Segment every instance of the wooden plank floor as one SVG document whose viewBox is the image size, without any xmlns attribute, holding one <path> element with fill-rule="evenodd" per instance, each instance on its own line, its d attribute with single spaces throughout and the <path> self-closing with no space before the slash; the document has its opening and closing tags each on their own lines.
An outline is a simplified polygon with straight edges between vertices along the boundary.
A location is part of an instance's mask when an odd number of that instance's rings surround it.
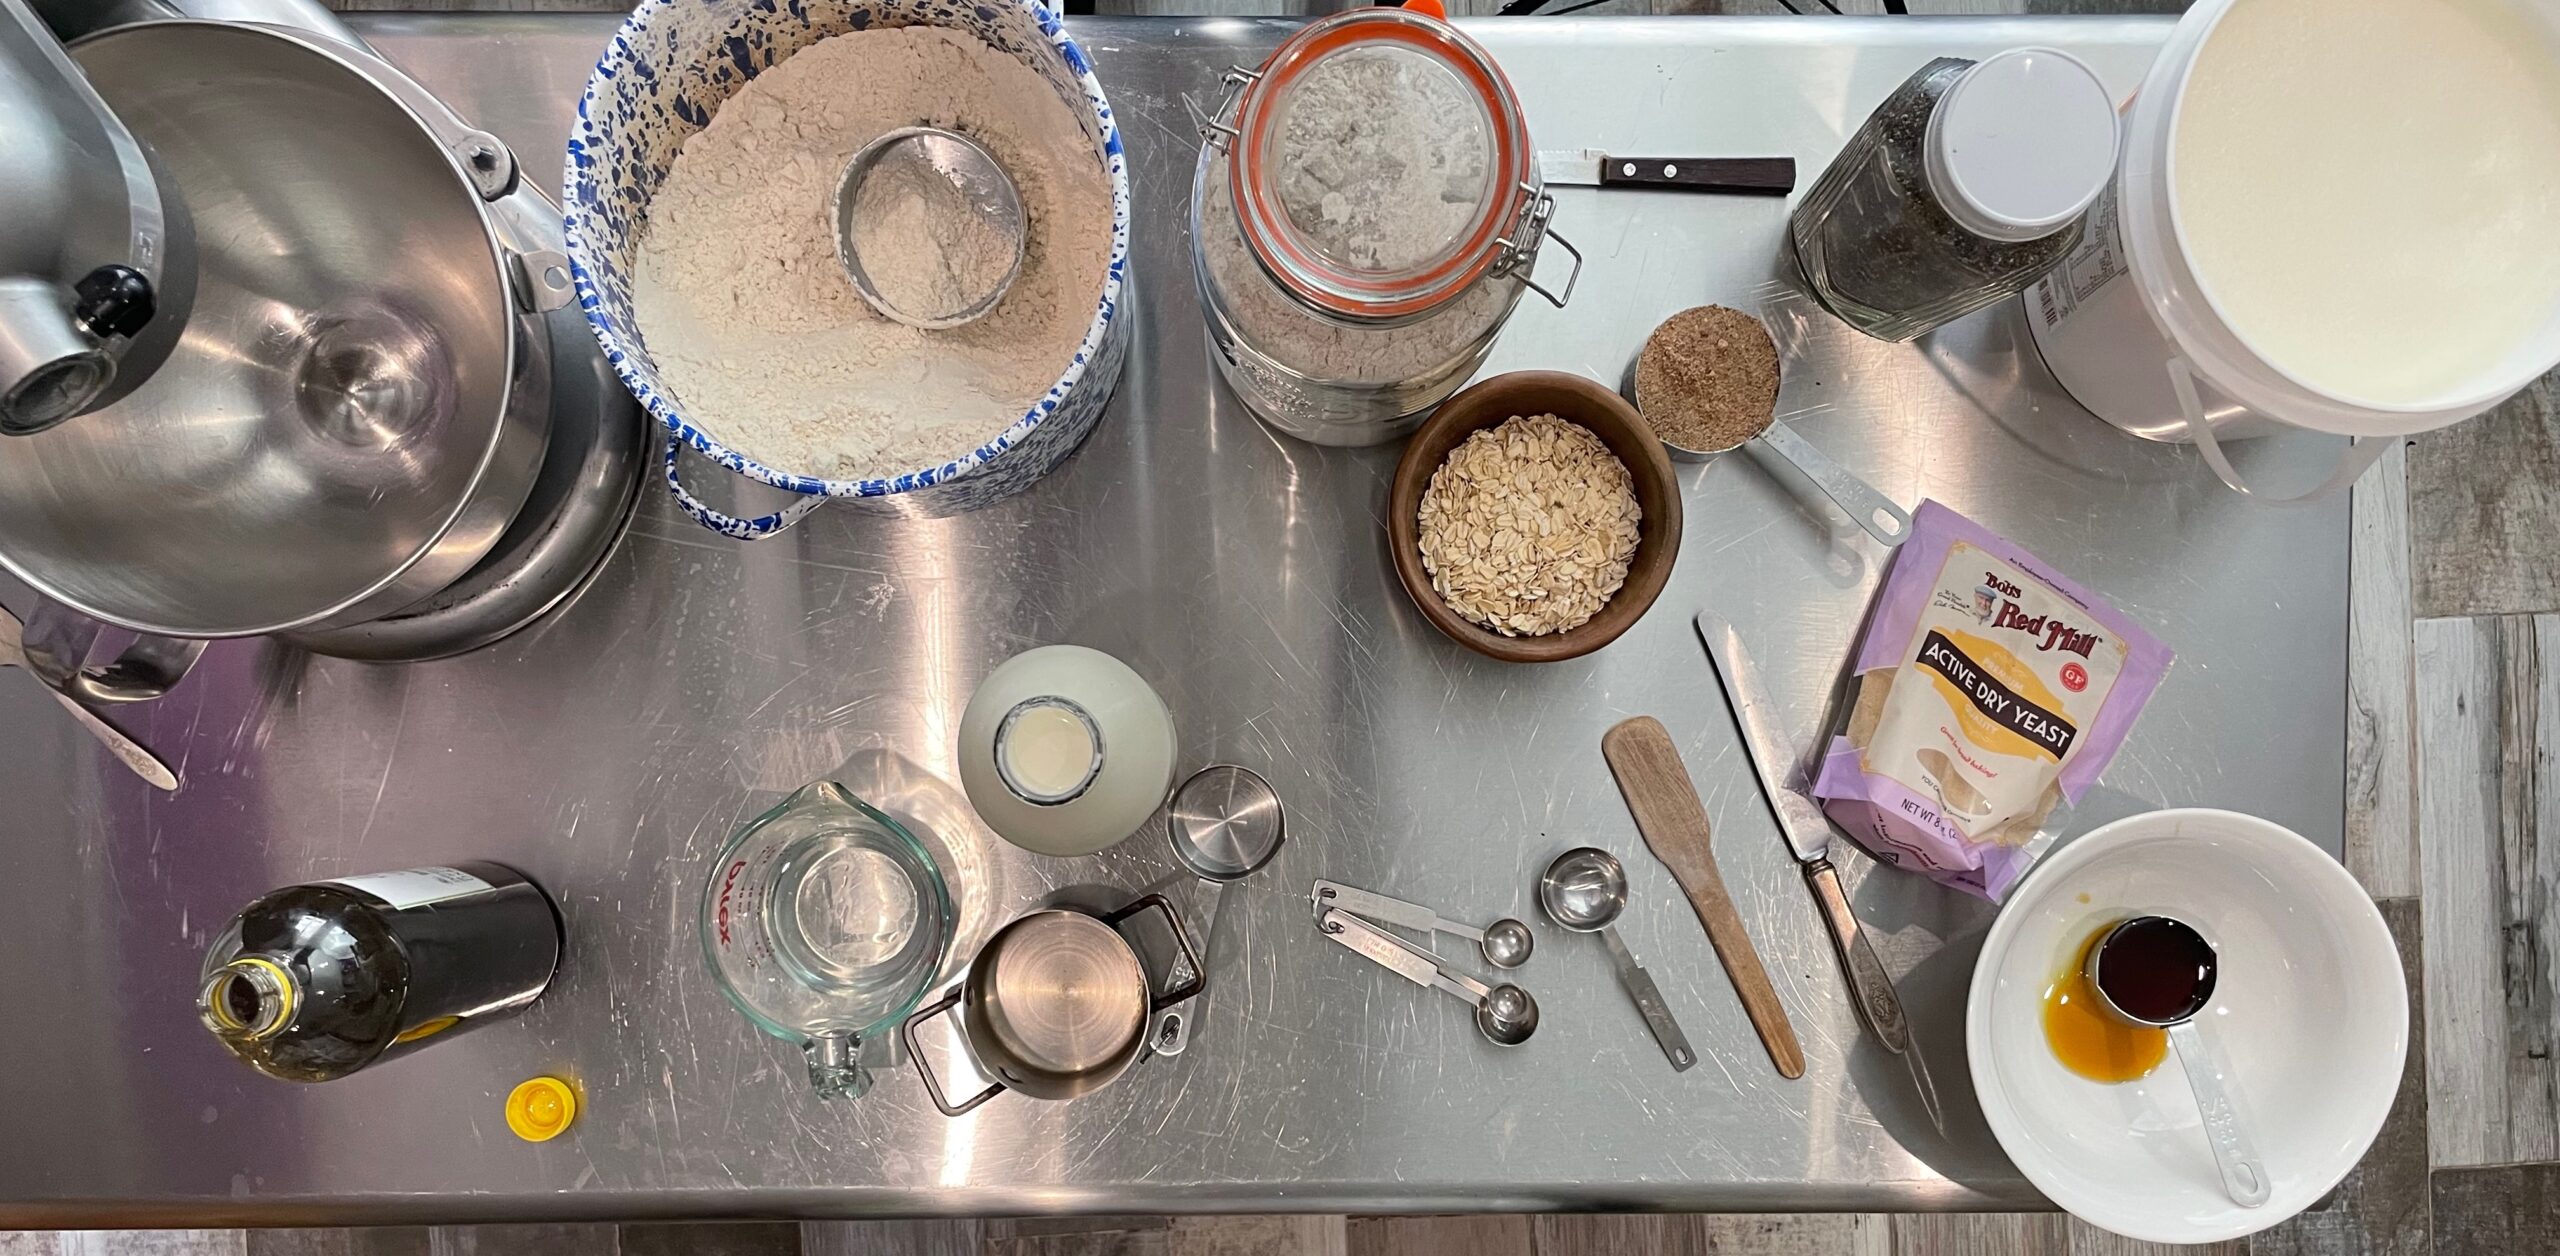
<svg viewBox="0 0 2560 1256">
<path fill-rule="evenodd" d="M 2560 921 L 2560 824 L 2553 823 L 2560 793 L 2551 788 L 2551 759 L 2560 731 L 2560 615 L 2421 620 L 2417 635 L 2421 778 L 2419 820 L 2425 860 L 2426 944 L 2434 1160 L 2439 1165 L 2470 1166 L 2560 1158 L 2560 1075 L 2551 1056 L 2556 1024 L 2553 950 Z M 2556 839 L 2550 850 L 2539 843 L 2546 826 Z"/>
<path fill-rule="evenodd" d="M 2425 617 L 2547 613 L 2560 607 L 2560 377 L 2560 375 L 2546 379 L 2487 415 L 2412 440 L 2409 471 L 2416 614 Z"/>
</svg>

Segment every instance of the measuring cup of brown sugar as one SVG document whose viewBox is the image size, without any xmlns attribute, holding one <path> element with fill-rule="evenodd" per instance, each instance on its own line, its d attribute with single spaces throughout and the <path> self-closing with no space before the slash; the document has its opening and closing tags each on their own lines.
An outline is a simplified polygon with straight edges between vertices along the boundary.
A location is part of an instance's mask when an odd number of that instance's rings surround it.
<svg viewBox="0 0 2560 1256">
<path fill-rule="evenodd" d="M 1762 322 L 1746 313 L 1718 306 L 1702 306 L 1676 313 L 1657 327 L 1641 349 L 1634 375 L 1634 402 L 1675 461 L 1703 462 L 1749 443 L 1789 463 L 1831 499 L 1845 515 L 1885 547 L 1899 546 L 1910 532 L 1909 513 L 1778 421 L 1774 413 L 1781 373 L 1778 350 Z"/>
</svg>

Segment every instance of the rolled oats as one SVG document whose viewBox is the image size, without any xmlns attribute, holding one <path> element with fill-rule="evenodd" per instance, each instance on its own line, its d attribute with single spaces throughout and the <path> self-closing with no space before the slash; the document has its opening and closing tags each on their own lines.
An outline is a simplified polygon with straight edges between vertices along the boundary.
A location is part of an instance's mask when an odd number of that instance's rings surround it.
<svg viewBox="0 0 2560 1256">
<path fill-rule="evenodd" d="M 1507 636 L 1538 636 L 1569 630 L 1590 620 L 1624 584 L 1635 550 L 1641 513 L 1629 471 L 1595 435 L 1570 421 L 1550 414 L 1515 418 L 1472 434 L 1450 453 L 1428 483 L 1419 510 L 1419 549 L 1436 593 L 1461 617 Z"/>
</svg>

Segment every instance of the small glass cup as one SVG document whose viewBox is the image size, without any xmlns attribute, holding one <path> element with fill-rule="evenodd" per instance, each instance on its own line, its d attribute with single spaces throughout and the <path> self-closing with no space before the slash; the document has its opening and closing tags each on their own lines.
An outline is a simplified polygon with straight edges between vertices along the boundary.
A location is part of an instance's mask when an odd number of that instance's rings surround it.
<svg viewBox="0 0 2560 1256">
<path fill-rule="evenodd" d="M 902 826 L 831 781 L 807 785 L 742 828 L 728 843 L 703 886 L 700 926 L 707 966 L 725 995 L 761 1030 L 803 1047 L 813 1086 L 827 1098 L 860 1097 L 872 1079 L 861 1057 L 862 1045 L 900 1022 L 922 1000 L 953 940 L 957 916 L 944 880 L 927 849 Z"/>
</svg>

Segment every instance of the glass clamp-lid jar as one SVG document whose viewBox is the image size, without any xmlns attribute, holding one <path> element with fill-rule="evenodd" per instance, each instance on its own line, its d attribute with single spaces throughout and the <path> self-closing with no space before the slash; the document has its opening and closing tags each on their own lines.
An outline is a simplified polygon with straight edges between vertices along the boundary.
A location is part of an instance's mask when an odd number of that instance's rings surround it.
<svg viewBox="0 0 2560 1256">
<path fill-rule="evenodd" d="M 1218 107 L 1199 121 L 1204 142 L 1195 173 L 1192 220 L 1195 271 L 1220 372 L 1257 416 L 1282 431 L 1322 444 L 1371 444 L 1399 437 L 1474 374 L 1525 289 L 1562 308 L 1578 279 L 1582 256 L 1550 227 L 1555 201 L 1544 192 L 1518 95 L 1484 49 L 1446 23 L 1408 10 L 1371 8 L 1337 14 L 1303 27 L 1254 70 L 1230 68 Z M 1550 237 L 1573 258 L 1561 290 L 1533 278 L 1537 257 Z"/>
<path fill-rule="evenodd" d="M 1788 232 L 1797 263 L 1812 293 L 1841 320 L 1879 340 L 1906 341 L 2016 294 L 2061 261 L 2079 242 L 2088 209 L 2111 179 L 2118 153 L 2117 118 L 2106 87 L 2085 63 L 2056 49 L 2009 50 L 1978 63 L 1946 57 L 1928 63 L 1877 108 L 1794 209 Z"/>
</svg>

